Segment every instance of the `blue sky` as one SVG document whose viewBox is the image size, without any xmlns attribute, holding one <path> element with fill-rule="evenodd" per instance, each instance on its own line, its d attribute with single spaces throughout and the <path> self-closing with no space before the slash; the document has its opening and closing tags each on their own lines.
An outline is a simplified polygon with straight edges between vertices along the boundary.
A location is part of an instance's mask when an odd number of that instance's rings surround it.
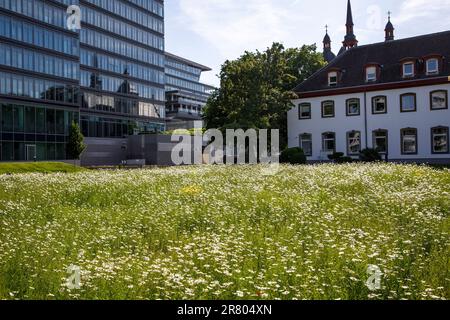
<svg viewBox="0 0 450 320">
<path fill-rule="evenodd" d="M 201 77 L 203 82 L 215 85 L 220 84 L 216 76 L 220 70 L 220 65 L 227 59 L 236 59 L 246 50 L 265 49 L 275 41 L 283 43 L 287 47 L 298 47 L 304 44 L 317 43 L 321 51 L 324 27 L 328 23 L 334 53 L 338 51 L 345 32 L 346 6 L 347 0 L 167 0 L 165 4 L 166 36 L 166 50 L 211 67 L 213 71 L 206 73 Z M 392 21 L 396 29 L 395 33 L 396 39 L 409 37 L 423 34 L 450 30 L 450 0 L 352 0 L 356 36 L 362 45 L 384 40 L 384 28 L 387 21 L 387 12 L 392 11 Z"/>
</svg>

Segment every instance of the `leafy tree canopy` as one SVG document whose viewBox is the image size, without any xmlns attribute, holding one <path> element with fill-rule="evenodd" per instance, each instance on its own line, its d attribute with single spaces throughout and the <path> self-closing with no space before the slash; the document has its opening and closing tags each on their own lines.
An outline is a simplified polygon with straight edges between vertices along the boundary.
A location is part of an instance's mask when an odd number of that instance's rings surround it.
<svg viewBox="0 0 450 320">
<path fill-rule="evenodd" d="M 211 96 L 205 108 L 204 117 L 207 128 L 230 129 L 280 129 L 281 145 L 285 147 L 287 138 L 287 111 L 293 107 L 291 99 L 295 98 L 295 94 L 291 91 L 295 86 L 305 80 L 325 64 L 321 54 L 316 52 L 316 45 L 305 45 L 300 48 L 285 49 L 281 43 L 275 43 L 264 52 L 245 52 L 239 59 L 232 61 L 226 61 L 222 66 L 220 77 L 221 86 Z"/>
</svg>

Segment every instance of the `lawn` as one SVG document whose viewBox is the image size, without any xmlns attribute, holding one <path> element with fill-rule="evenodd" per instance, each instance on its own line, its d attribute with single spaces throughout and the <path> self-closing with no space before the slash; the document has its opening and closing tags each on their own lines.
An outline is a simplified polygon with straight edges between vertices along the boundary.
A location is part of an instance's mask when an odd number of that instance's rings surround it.
<svg viewBox="0 0 450 320">
<path fill-rule="evenodd" d="M 84 169 L 69 164 L 56 162 L 26 162 L 22 163 L 0 163 L 0 174 L 8 174 L 31 173 L 43 173 L 64 172 L 68 173 L 81 171 Z"/>
<path fill-rule="evenodd" d="M 375 164 L 371 165 L 355 165 L 285 166 L 275 175 L 265 176 L 260 166 L 237 166 L 189 167 L 128 171 L 88 171 L 73 173 L 2 175 L 0 179 L 0 299 L 450 299 L 450 222 L 450 171 L 410 165 Z M 369 265 L 375 265 L 382 271 L 381 288 L 371 291 L 366 285 Z M 67 268 L 73 264 L 82 271 L 80 288 L 71 290 L 66 286 Z"/>
</svg>

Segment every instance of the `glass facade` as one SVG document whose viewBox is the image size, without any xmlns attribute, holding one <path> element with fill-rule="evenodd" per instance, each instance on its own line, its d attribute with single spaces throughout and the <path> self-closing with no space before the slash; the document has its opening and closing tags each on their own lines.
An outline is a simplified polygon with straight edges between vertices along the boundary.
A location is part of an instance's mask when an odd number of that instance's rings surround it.
<svg viewBox="0 0 450 320">
<path fill-rule="evenodd" d="M 72 109 L 62 109 L 58 107 L 52 107 L 44 105 L 30 104 L 2 103 L 0 117 L 0 133 L 1 137 L 0 148 L 0 160 L 5 161 L 62 160 L 66 159 L 65 149 L 71 123 L 79 121 L 79 112 Z"/>
<path fill-rule="evenodd" d="M 120 138 L 128 135 L 165 130 L 165 97 L 164 9 L 163 0 L 52 0 L 0 0 L 0 161 L 62 160 L 66 158 L 65 150 L 70 122 L 79 122 L 85 137 Z M 67 9 L 68 5 L 80 5 L 82 15 L 80 31 L 67 30 Z"/>
<path fill-rule="evenodd" d="M 199 82 L 202 71 L 211 71 L 206 67 L 177 56 L 167 53 L 165 69 L 166 77 L 166 113 L 174 119 L 189 120 L 201 120 L 203 109 L 214 87 Z"/>
</svg>

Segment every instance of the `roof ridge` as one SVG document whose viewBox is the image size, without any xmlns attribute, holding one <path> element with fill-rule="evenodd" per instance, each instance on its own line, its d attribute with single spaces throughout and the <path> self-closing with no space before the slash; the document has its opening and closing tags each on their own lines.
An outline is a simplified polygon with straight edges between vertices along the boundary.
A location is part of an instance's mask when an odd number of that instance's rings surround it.
<svg viewBox="0 0 450 320">
<path fill-rule="evenodd" d="M 398 39 L 390 41 L 383 41 L 377 42 L 370 44 L 366 44 L 351 48 L 347 51 L 353 50 L 357 50 L 359 48 L 364 48 L 377 45 L 386 44 L 393 44 L 404 41 L 417 40 L 415 39 L 435 36 L 443 34 L 448 33 L 450 34 L 450 30 L 446 30 L 448 31 L 443 31 L 434 33 L 421 35 L 405 38 Z"/>
</svg>

